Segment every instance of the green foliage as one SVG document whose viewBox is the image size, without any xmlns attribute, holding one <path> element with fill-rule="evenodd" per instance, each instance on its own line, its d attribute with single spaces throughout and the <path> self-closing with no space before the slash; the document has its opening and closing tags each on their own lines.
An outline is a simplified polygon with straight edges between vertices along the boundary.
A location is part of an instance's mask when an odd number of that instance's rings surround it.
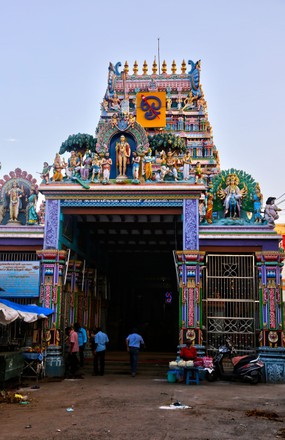
<svg viewBox="0 0 285 440">
<path fill-rule="evenodd" d="M 78 134 L 69 136 L 66 141 L 63 142 L 60 148 L 59 154 L 63 154 L 66 152 L 77 151 L 75 152 L 89 150 L 93 152 L 95 152 L 96 143 L 96 139 L 91 135 L 78 133 Z"/>
<path fill-rule="evenodd" d="M 222 171 L 212 179 L 212 187 L 210 191 L 214 196 L 214 202 L 213 211 L 215 212 L 223 210 L 223 201 L 217 196 L 217 192 L 220 185 L 224 190 L 226 186 L 226 180 L 229 174 L 236 174 L 240 181 L 238 186 L 241 190 L 245 185 L 247 189 L 247 195 L 243 198 L 242 203 L 242 210 L 244 211 L 253 212 L 253 194 L 255 193 L 256 181 L 248 174 L 244 171 L 231 168 L 231 169 Z"/>
<path fill-rule="evenodd" d="M 153 152 L 157 151 L 160 152 L 163 150 L 168 151 L 168 150 L 177 151 L 177 153 L 182 153 L 186 151 L 186 148 L 185 139 L 176 135 L 169 133 L 161 133 L 151 136 L 150 134 L 148 137 L 149 145 Z"/>
</svg>

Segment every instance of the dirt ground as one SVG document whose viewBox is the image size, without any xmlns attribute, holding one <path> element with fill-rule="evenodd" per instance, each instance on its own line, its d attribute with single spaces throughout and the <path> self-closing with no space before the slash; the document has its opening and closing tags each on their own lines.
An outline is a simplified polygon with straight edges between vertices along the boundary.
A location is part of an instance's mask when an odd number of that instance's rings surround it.
<svg viewBox="0 0 285 440">
<path fill-rule="evenodd" d="M 162 377 L 140 374 L 133 378 L 128 374 L 107 373 L 103 376 L 95 377 L 91 375 L 91 370 L 86 368 L 84 379 L 53 381 L 45 379 L 39 382 L 39 389 L 32 389 L 36 382 L 30 381 L 19 391 L 28 397 L 29 404 L 11 403 L 0 403 L 0 440 L 29 439 L 86 440 L 90 439 L 109 440 L 182 440 L 187 439 L 196 440 L 266 439 L 285 438 L 285 384 L 271 385 L 262 383 L 255 386 L 239 383 L 218 382 L 210 383 L 203 381 L 198 384 L 168 383 L 166 377 Z M 178 402 L 191 408 L 182 409 L 180 406 L 170 409 L 170 404 Z"/>
</svg>

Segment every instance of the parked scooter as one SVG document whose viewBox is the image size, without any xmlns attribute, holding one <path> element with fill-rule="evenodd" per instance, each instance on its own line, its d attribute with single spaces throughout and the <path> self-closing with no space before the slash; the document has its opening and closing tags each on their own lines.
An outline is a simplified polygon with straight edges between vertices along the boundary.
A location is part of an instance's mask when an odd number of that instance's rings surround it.
<svg viewBox="0 0 285 440">
<path fill-rule="evenodd" d="M 206 372 L 206 379 L 211 382 L 218 380 L 237 381 L 249 382 L 251 384 L 257 384 L 261 380 L 264 363 L 260 360 L 258 355 L 235 356 L 236 352 L 229 339 L 226 339 L 226 344 L 219 347 L 218 351 L 214 357 L 212 367 L 205 368 Z M 233 366 L 233 370 L 230 372 L 225 372 L 223 362 L 224 358 L 229 358 Z"/>
</svg>

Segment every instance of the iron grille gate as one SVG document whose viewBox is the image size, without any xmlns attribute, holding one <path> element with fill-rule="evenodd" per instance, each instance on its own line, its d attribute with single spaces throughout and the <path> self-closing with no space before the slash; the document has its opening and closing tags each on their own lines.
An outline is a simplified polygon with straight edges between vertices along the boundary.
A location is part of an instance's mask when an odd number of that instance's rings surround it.
<svg viewBox="0 0 285 440">
<path fill-rule="evenodd" d="M 206 341 L 209 353 L 213 355 L 213 350 L 225 343 L 225 339 L 229 337 L 239 354 L 249 353 L 255 350 L 255 322 L 258 311 L 258 292 L 256 288 L 254 259 L 254 255 L 228 255 L 208 254 L 206 260 L 206 293 L 203 297 L 203 320 L 206 324 Z"/>
</svg>

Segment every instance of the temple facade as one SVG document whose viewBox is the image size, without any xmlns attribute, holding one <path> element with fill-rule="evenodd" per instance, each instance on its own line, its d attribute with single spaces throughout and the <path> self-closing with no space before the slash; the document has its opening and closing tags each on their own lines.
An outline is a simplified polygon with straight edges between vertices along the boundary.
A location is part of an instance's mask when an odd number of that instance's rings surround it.
<svg viewBox="0 0 285 440">
<path fill-rule="evenodd" d="M 200 79 L 201 62 L 184 61 L 178 66 L 174 60 L 169 69 L 165 61 L 159 67 L 155 60 L 150 68 L 145 61 L 140 74 L 137 61 L 130 70 L 128 62 L 109 65 L 106 91 L 101 104 L 101 115 L 94 135 L 78 133 L 69 136 L 55 152 L 54 163 L 44 162 L 39 191 L 45 196 L 43 247 L 36 252 L 40 262 L 39 301 L 41 305 L 57 309 L 53 325 L 62 332 L 66 325 L 77 321 L 89 328 L 100 325 L 107 329 L 113 349 L 120 350 L 131 326 L 139 327 L 149 350 L 175 350 L 177 345 L 190 338 L 199 349 L 210 354 L 229 336 L 240 354 L 250 353 L 258 349 L 266 364 L 266 381 L 271 382 L 285 382 L 283 301 L 281 274 L 285 255 L 280 243 L 282 238 L 274 229 L 279 212 L 273 196 L 263 200 L 260 184 L 244 170 L 235 169 L 221 170 L 218 150 L 214 143 L 212 129 L 208 118 L 207 105 Z M 20 222 L 19 228 L 40 226 L 26 215 L 26 222 L 12 209 L 13 179 L 10 175 L 9 190 L 2 192 L 3 215 L 1 228 L 9 228 Z"/>
</svg>

